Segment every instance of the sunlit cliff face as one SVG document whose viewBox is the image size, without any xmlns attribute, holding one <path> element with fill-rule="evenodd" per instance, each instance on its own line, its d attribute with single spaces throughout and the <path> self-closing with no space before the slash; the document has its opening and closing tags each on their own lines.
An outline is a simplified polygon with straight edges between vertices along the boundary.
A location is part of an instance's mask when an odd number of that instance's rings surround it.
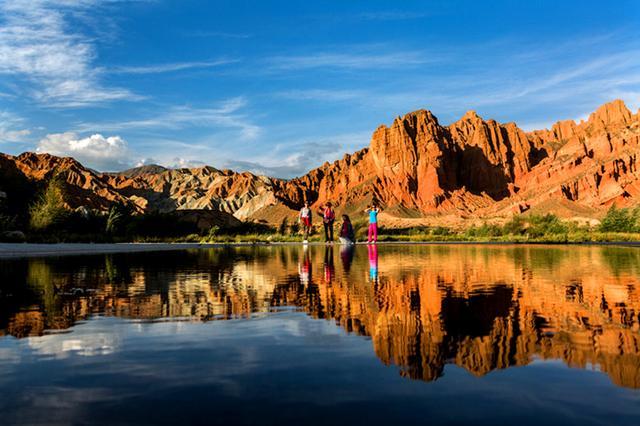
<svg viewBox="0 0 640 426">
<path fill-rule="evenodd" d="M 527 364 L 536 359 L 560 359 L 574 367 L 601 370 L 620 386 L 640 387 L 640 292 L 639 288 L 640 256 L 633 248 L 589 247 L 541 247 L 443 246 L 383 247 L 374 250 L 359 246 L 354 252 L 342 252 L 337 248 L 313 247 L 306 251 L 296 247 L 231 249 L 131 256 L 101 256 L 81 258 L 6 261 L 2 271 L 3 282 L 12 283 L 0 295 L 0 331 L 17 337 L 40 336 L 53 329 L 66 329 L 79 320 L 98 314 L 138 319 L 170 318 L 201 321 L 242 317 L 291 305 L 316 318 L 330 319 L 349 332 L 372 337 L 373 350 L 385 364 L 396 365 L 405 377 L 432 381 L 444 374 L 445 364 L 456 364 L 479 376 L 498 369 Z M 90 356 L 118 349 L 106 335 L 93 342 L 67 343 L 67 347 L 79 347 Z M 44 345 L 34 339 L 33 346 L 64 351 L 65 345 Z"/>
</svg>

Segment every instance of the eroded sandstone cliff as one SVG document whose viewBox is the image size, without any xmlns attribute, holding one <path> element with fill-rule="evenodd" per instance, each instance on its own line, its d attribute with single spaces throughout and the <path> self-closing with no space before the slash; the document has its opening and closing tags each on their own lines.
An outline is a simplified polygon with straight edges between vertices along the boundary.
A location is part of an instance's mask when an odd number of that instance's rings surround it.
<svg viewBox="0 0 640 426">
<path fill-rule="evenodd" d="M 381 126 L 374 131 L 369 147 L 331 163 L 327 163 L 298 178 L 286 180 L 206 167 L 190 169 L 167 169 L 157 166 L 146 166 L 120 173 L 102 174 L 86 168 L 72 158 L 61 158 L 46 154 L 25 153 L 18 156 L 0 155 L 1 175 L 18 174 L 31 181 L 44 181 L 60 173 L 67 183 L 66 202 L 72 208 L 82 206 L 103 211 L 114 203 L 127 204 L 137 211 L 211 210 L 228 213 L 242 220 L 264 220 L 276 222 L 293 213 L 306 199 L 317 206 L 331 200 L 340 210 L 355 211 L 375 199 L 391 214 L 398 216 L 452 215 L 460 217 L 503 216 L 532 208 L 547 212 L 559 209 L 562 215 L 578 214 L 595 217 L 614 203 L 621 206 L 637 204 L 640 188 L 636 157 L 640 149 L 640 112 L 633 115 L 621 101 L 617 100 L 599 107 L 585 122 L 559 121 L 549 129 L 526 132 L 513 123 L 502 124 L 492 120 L 485 120 L 472 111 L 448 126 L 441 125 L 431 111 L 421 110 L 396 118 L 390 126 Z M 11 194 L 4 177 L 0 182 L 0 189 Z"/>
</svg>

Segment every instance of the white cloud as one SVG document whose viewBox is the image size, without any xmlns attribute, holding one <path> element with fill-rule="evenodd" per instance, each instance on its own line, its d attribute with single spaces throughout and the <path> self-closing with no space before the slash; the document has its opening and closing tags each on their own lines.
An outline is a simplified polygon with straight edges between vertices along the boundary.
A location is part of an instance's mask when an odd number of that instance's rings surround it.
<svg viewBox="0 0 640 426">
<path fill-rule="evenodd" d="M 185 35 L 192 37 L 208 37 L 217 38 L 238 39 L 247 39 L 252 37 L 252 34 L 244 33 L 238 33 L 215 31 L 192 31 L 194 32 L 189 32 Z"/>
<path fill-rule="evenodd" d="M 152 157 L 147 157 L 139 160 L 135 165 L 135 167 L 139 167 L 151 165 L 155 165 L 159 164 L 158 160 Z"/>
<path fill-rule="evenodd" d="M 344 101 L 364 98 L 368 94 L 362 90 L 338 90 L 316 89 L 305 89 L 303 90 L 294 90 L 282 91 L 275 94 L 276 96 L 288 99 L 299 100 L 330 101 Z"/>
<path fill-rule="evenodd" d="M 140 99 L 126 89 L 106 87 L 100 81 L 101 70 L 93 65 L 96 56 L 95 49 L 90 38 L 82 34 L 69 23 L 69 15 L 75 11 L 98 7 L 106 2 L 96 0 L 3 0 L 0 4 L 0 74 L 11 75 L 30 83 L 27 95 L 48 106 L 67 107 L 74 107 L 122 99 Z"/>
<path fill-rule="evenodd" d="M 352 133 L 296 143 L 291 143 L 276 145 L 270 154 L 261 157 L 229 160 L 224 163 L 223 167 L 238 171 L 249 171 L 255 174 L 284 178 L 290 178 L 302 175 L 326 162 L 330 162 L 356 150 L 366 146 L 370 133 L 368 132 Z"/>
<path fill-rule="evenodd" d="M 280 70 L 300 70 L 320 68 L 342 69 L 353 70 L 376 69 L 393 69 L 399 67 L 416 66 L 435 62 L 434 58 L 429 56 L 424 52 L 400 51 L 398 52 L 377 53 L 375 52 L 331 52 L 319 53 L 311 55 L 287 56 L 278 56 L 270 59 L 272 68 Z"/>
<path fill-rule="evenodd" d="M 221 59 L 216 61 L 192 62 L 182 62 L 142 66 L 126 66 L 116 67 L 110 70 L 111 73 L 126 74 L 153 74 L 164 73 L 194 69 L 210 68 L 230 64 L 239 62 L 239 60 L 229 59 Z"/>
<path fill-rule="evenodd" d="M 190 169 L 193 168 L 199 168 L 205 166 L 205 163 L 201 161 L 177 157 L 173 159 L 172 164 L 167 167 L 177 169 L 186 168 Z"/>
<path fill-rule="evenodd" d="M 131 166 L 130 158 L 131 154 L 127 142 L 119 136 L 114 136 L 106 137 L 100 134 L 96 134 L 83 138 L 79 138 L 78 134 L 71 132 L 64 132 L 66 133 L 49 134 L 39 142 L 36 151 L 42 153 L 48 153 L 59 156 L 70 156 L 81 162 L 83 165 L 101 170 L 119 170 Z"/>
<path fill-rule="evenodd" d="M 262 129 L 257 125 L 253 124 L 248 116 L 240 111 L 248 104 L 243 97 L 235 97 L 224 101 L 215 106 L 209 107 L 175 106 L 170 107 L 165 111 L 149 117 L 128 121 L 124 120 L 111 123 L 83 123 L 76 127 L 78 131 L 85 132 L 98 130 L 104 132 L 112 132 L 126 130 L 145 130 L 149 131 L 160 129 L 178 130 L 189 126 L 194 127 L 234 129 L 240 132 L 240 138 L 251 141 L 260 135 Z"/>
<path fill-rule="evenodd" d="M 13 142 L 21 142 L 25 141 L 26 137 L 30 135 L 32 132 L 28 129 L 23 128 L 24 119 L 6 111 L 0 111 L 0 143 Z"/>
</svg>

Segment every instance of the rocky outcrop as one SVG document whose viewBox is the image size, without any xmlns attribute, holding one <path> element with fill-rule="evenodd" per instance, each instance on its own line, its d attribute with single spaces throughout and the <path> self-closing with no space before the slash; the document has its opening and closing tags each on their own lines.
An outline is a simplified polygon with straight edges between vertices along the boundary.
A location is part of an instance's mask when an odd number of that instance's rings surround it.
<svg viewBox="0 0 640 426">
<path fill-rule="evenodd" d="M 469 217 L 505 216 L 533 208 L 547 210 L 561 202 L 565 211 L 588 211 L 595 216 L 614 203 L 623 206 L 636 204 L 640 193 L 640 175 L 637 168 L 637 157 L 640 150 L 640 113 L 633 115 L 621 101 L 617 100 L 599 107 L 585 122 L 559 121 L 549 129 L 525 132 L 513 123 L 502 124 L 492 120 L 485 120 L 472 110 L 449 126 L 442 126 L 430 111 L 420 110 L 396 118 L 390 126 L 381 126 L 374 131 L 369 147 L 331 163 L 327 163 L 298 178 L 286 180 L 207 167 L 188 169 L 168 169 L 158 166 L 145 166 L 119 173 L 101 174 L 85 168 L 75 160 L 43 154 L 26 153 L 16 157 L 0 155 L 0 165 L 34 182 L 46 181 L 55 175 L 63 175 L 67 184 L 66 203 L 73 208 L 80 206 L 104 210 L 115 202 L 131 205 L 136 211 L 212 210 L 229 213 L 241 220 L 259 220 L 265 218 L 269 209 L 279 212 L 267 219 L 278 223 L 284 215 L 292 215 L 306 199 L 317 206 L 331 200 L 340 210 L 358 211 L 374 199 L 390 212 L 399 216 L 450 215 Z"/>
</svg>

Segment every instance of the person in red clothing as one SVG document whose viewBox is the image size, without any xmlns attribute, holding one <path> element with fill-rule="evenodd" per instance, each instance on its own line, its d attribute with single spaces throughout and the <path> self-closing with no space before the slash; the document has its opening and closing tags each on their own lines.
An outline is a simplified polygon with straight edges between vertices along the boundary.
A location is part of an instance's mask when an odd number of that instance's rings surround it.
<svg viewBox="0 0 640 426">
<path fill-rule="evenodd" d="M 332 207 L 332 202 L 327 202 L 324 206 L 320 208 L 319 213 L 322 216 L 323 220 L 325 235 L 325 242 L 333 242 L 334 237 L 333 234 L 333 227 L 335 220 L 335 213 Z"/>
</svg>

